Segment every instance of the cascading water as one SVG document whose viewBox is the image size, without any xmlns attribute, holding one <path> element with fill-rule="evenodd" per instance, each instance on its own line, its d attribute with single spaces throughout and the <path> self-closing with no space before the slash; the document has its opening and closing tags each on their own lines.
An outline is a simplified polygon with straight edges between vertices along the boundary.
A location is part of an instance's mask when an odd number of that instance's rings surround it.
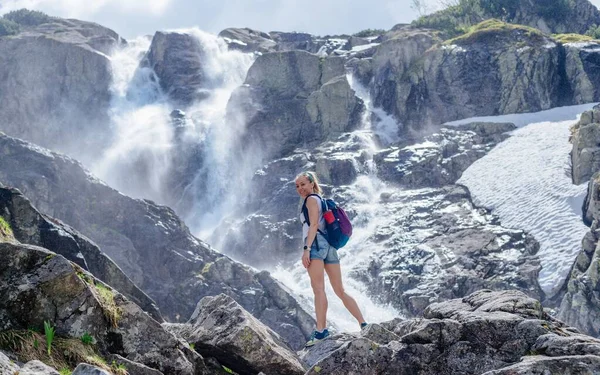
<svg viewBox="0 0 600 375">
<path fill-rule="evenodd" d="M 362 99 L 366 107 L 362 120 L 362 126 L 343 141 L 335 143 L 333 148 L 343 153 L 347 150 L 354 150 L 357 142 L 360 146 L 361 152 L 366 152 L 370 157 L 359 169 L 365 172 L 350 186 L 340 188 L 340 193 L 347 197 L 347 204 L 357 213 L 353 219 L 353 235 L 350 242 L 338 252 L 341 261 L 342 275 L 346 292 L 355 298 L 365 317 L 368 322 L 379 322 L 389 320 L 402 315 L 391 306 L 377 304 L 368 294 L 364 285 L 352 277 L 353 273 L 367 268 L 371 257 L 383 252 L 385 248 L 371 240 L 380 225 L 388 225 L 385 218 L 380 218 L 380 196 L 392 190 L 374 174 L 372 155 L 378 150 L 377 142 L 385 144 L 398 140 L 397 134 L 397 123 L 381 109 L 373 108 L 367 90 L 356 81 L 352 75 L 348 75 L 347 79 L 358 97 Z M 271 274 L 288 287 L 308 311 L 314 310 L 313 294 L 308 275 L 300 261 L 290 267 L 278 266 Z M 326 286 L 329 306 L 328 313 L 328 322 L 338 329 L 345 331 L 358 331 L 358 324 L 335 295 L 327 281 Z M 371 119 L 374 112 L 380 120 L 374 123 Z"/>
<path fill-rule="evenodd" d="M 225 121 L 227 104 L 233 90 L 242 84 L 247 71 L 254 60 L 254 55 L 229 50 L 222 39 L 197 29 L 172 31 L 190 35 L 198 41 L 204 53 L 200 56 L 205 84 L 206 98 L 190 105 L 185 114 L 181 114 L 183 126 L 177 129 L 171 114 L 175 107 L 161 90 L 157 77 L 151 68 L 139 66 L 152 41 L 146 38 L 139 38 L 129 42 L 127 46 L 118 50 L 111 56 L 113 76 L 111 117 L 113 121 L 113 143 L 91 167 L 94 173 L 122 192 L 135 197 L 148 198 L 173 207 L 182 215 L 195 234 L 204 237 L 222 217 L 232 203 L 240 198 L 234 193 L 243 193 L 239 182 L 244 180 L 244 167 L 230 158 L 228 150 L 239 138 L 243 132 L 244 121 Z M 170 175 L 175 170 L 191 160 L 181 160 L 181 150 L 184 146 L 192 150 L 188 153 L 201 155 L 188 170 L 195 175 L 183 190 L 182 196 L 173 196 Z M 232 181 L 231 175 L 239 177 Z M 227 197 L 217 200 L 213 197 Z"/>
</svg>

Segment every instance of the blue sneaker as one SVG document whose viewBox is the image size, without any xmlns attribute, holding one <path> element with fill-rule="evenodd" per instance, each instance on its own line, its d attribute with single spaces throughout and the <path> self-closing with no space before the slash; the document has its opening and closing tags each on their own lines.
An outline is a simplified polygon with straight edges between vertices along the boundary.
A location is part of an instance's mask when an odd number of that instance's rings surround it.
<svg viewBox="0 0 600 375">
<path fill-rule="evenodd" d="M 310 347 L 314 345 L 316 343 L 330 336 L 328 329 L 325 329 L 321 332 L 315 330 L 312 334 L 309 341 L 305 344 L 305 347 Z"/>
<path fill-rule="evenodd" d="M 364 322 L 360 324 L 360 326 L 361 330 L 366 327 L 367 327 L 368 323 Z"/>
</svg>

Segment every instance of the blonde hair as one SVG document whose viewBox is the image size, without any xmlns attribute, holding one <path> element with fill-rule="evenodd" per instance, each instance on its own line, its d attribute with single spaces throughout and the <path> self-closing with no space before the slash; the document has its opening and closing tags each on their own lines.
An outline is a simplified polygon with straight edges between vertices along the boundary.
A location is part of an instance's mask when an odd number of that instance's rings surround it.
<svg viewBox="0 0 600 375">
<path fill-rule="evenodd" d="M 313 192 L 314 193 L 321 195 L 323 194 L 323 192 L 319 184 L 319 181 L 317 176 L 315 172 L 305 171 L 296 176 L 295 180 L 299 180 L 297 179 L 301 177 L 306 177 L 309 181 L 310 183 L 314 183 Z"/>
</svg>

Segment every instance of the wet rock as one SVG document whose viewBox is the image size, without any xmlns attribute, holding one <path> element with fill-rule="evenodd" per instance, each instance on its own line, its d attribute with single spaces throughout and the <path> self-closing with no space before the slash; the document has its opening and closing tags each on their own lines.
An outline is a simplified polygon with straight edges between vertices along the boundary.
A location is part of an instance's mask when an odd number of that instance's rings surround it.
<svg viewBox="0 0 600 375">
<path fill-rule="evenodd" d="M 569 141 L 574 145 L 571 152 L 572 176 L 574 184 L 580 184 L 589 180 L 593 174 L 600 170 L 600 107 L 596 106 L 591 110 L 583 113 L 579 121 L 571 127 L 571 136 Z M 587 220 L 591 223 L 591 216 L 588 215 Z"/>
</svg>

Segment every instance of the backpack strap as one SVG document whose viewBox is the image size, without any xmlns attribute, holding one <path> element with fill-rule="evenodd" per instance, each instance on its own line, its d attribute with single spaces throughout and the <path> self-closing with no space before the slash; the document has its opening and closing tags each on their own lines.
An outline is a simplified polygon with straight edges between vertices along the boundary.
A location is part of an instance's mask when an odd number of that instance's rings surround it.
<svg viewBox="0 0 600 375">
<path fill-rule="evenodd" d="M 306 205 L 307 201 L 310 196 L 317 196 L 321 200 L 322 212 L 323 214 L 327 209 L 327 207 L 322 197 L 318 194 L 309 194 L 305 199 L 302 206 L 302 212 L 305 219 L 304 223 L 306 223 L 310 228 L 310 221 L 308 213 L 308 209 Z M 325 235 L 319 228 L 317 233 L 321 233 L 321 235 L 325 236 Z M 315 241 L 318 247 L 318 245 L 317 238 L 315 236 Z"/>
</svg>

